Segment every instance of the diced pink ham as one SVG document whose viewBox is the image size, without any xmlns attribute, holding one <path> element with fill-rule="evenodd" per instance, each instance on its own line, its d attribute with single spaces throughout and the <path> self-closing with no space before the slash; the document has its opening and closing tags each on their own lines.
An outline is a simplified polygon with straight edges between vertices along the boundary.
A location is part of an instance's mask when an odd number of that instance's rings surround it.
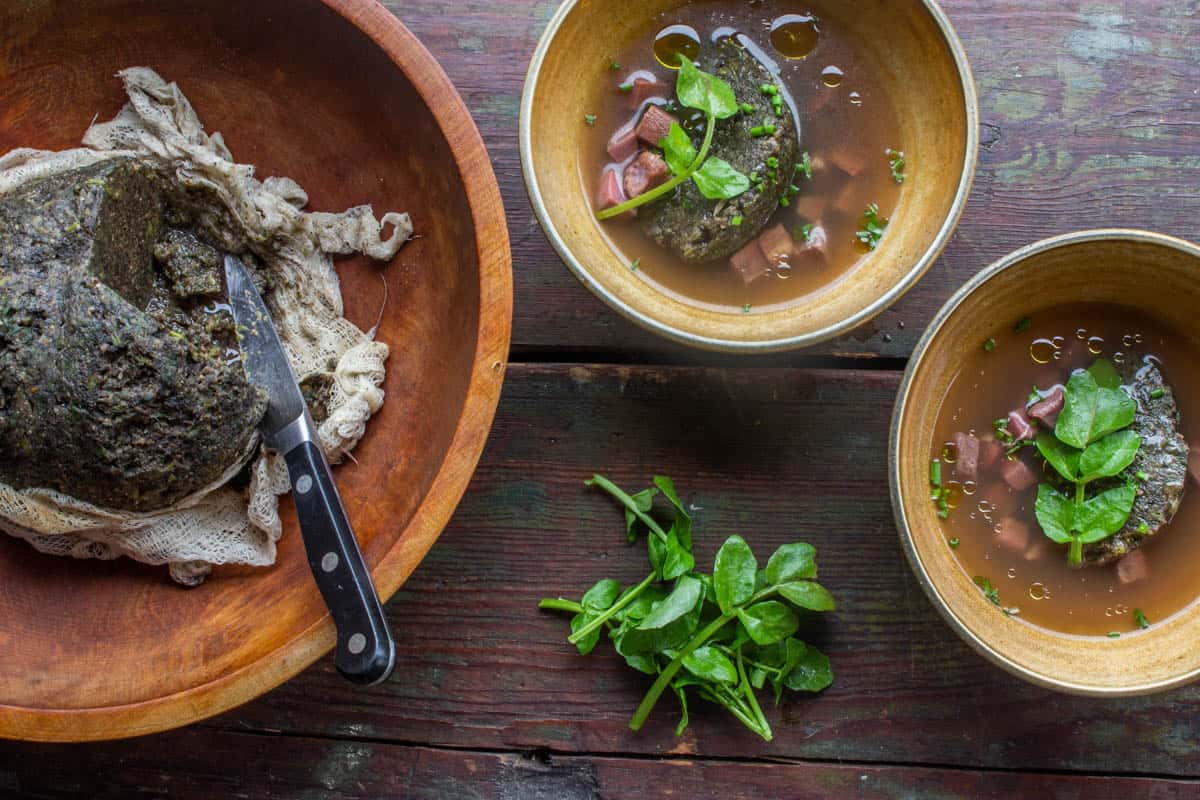
<svg viewBox="0 0 1200 800">
<path fill-rule="evenodd" d="M 1032 440 L 1035 436 L 1036 431 L 1024 411 L 1018 410 L 1014 410 L 1008 415 L 1007 426 L 1008 431 L 1016 441 L 1021 441 Z"/>
<path fill-rule="evenodd" d="M 1030 539 L 1030 528 L 1026 523 L 1011 517 L 1005 517 L 1000 524 L 1000 530 L 996 535 L 996 543 L 1005 549 L 1015 552 L 1025 552 L 1029 545 Z"/>
<path fill-rule="evenodd" d="M 802 190 L 801 194 L 792 200 L 792 207 L 801 221 L 815 223 L 824 216 L 829 199 L 823 194 L 819 195 L 810 191 L 805 191 L 805 185 L 796 183 Z"/>
<path fill-rule="evenodd" d="M 989 469 L 995 466 L 1003 456 L 1006 448 L 993 437 L 989 435 L 980 440 L 979 461 L 979 466 Z"/>
<path fill-rule="evenodd" d="M 1200 447 L 1192 447 L 1189 452 L 1188 467 L 1188 473 L 1193 482 L 1200 485 Z"/>
<path fill-rule="evenodd" d="M 957 432 L 954 437 L 955 446 L 957 453 L 955 465 L 955 471 L 960 480 L 967 481 L 976 481 L 978 476 L 978 470 L 980 454 L 980 440 L 974 436 L 963 432 Z"/>
<path fill-rule="evenodd" d="M 1053 428 L 1065 402 L 1065 392 L 1061 386 L 1057 386 L 1041 400 L 1035 403 L 1028 409 L 1027 414 L 1030 418 L 1036 419 L 1042 423 L 1048 428 Z"/>
<path fill-rule="evenodd" d="M 828 160 L 839 170 L 851 178 L 857 177 L 866 167 L 866 154 L 860 149 L 847 146 L 833 150 L 828 156 Z"/>
<path fill-rule="evenodd" d="M 626 125 L 616 131 L 608 142 L 607 151 L 610 157 L 616 162 L 623 162 L 635 155 L 638 148 L 637 135 L 636 131 L 632 125 Z"/>
<path fill-rule="evenodd" d="M 673 124 L 677 122 L 676 118 L 664 111 L 656 105 L 649 105 L 637 125 L 635 131 L 638 140 L 652 147 L 659 147 L 662 139 L 667 136 Z"/>
<path fill-rule="evenodd" d="M 626 197 L 633 198 L 639 196 L 665 181 L 669 174 L 669 168 L 661 156 L 648 151 L 642 151 L 630 164 L 625 167 L 623 181 Z"/>
<path fill-rule="evenodd" d="M 1023 461 L 1018 459 L 1004 459 L 1001 464 L 1000 469 L 1003 479 L 1014 491 L 1024 491 L 1037 483 L 1037 476 L 1033 469 Z"/>
<path fill-rule="evenodd" d="M 795 243 L 790 232 L 780 223 L 762 232 L 758 238 L 758 244 L 769 263 L 773 265 L 783 262 L 790 262 L 791 257 L 795 251 Z"/>
<path fill-rule="evenodd" d="M 804 262 L 825 262 L 828 243 L 828 236 L 824 227 L 819 224 L 815 224 L 808 234 L 807 239 L 796 243 L 792 265 L 797 266 Z"/>
<path fill-rule="evenodd" d="M 626 103 L 628 108 L 636 109 L 649 99 L 657 97 L 663 97 L 667 94 L 665 85 L 659 85 L 653 73 L 646 71 L 638 71 L 629 76 L 626 82 L 632 86 L 631 90 L 626 93 Z"/>
<path fill-rule="evenodd" d="M 1116 569 L 1119 582 L 1123 584 L 1128 584 L 1148 579 L 1148 565 L 1145 554 L 1138 549 L 1121 558 L 1117 563 Z"/>
<path fill-rule="evenodd" d="M 613 207 L 625 201 L 626 197 L 622 189 L 617 170 L 609 168 L 603 172 L 596 196 L 596 210 L 601 210 Z"/>
<path fill-rule="evenodd" d="M 745 283 L 749 284 L 766 274 L 770 268 L 770 263 L 761 248 L 758 239 L 754 239 L 741 249 L 730 257 L 730 265 L 742 278 Z"/>
</svg>

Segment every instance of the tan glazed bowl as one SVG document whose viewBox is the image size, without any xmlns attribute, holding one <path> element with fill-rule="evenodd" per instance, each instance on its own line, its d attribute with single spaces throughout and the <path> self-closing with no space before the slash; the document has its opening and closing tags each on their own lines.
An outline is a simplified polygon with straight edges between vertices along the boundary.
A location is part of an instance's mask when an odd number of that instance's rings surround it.
<svg viewBox="0 0 1200 800">
<path fill-rule="evenodd" d="M 699 308 L 662 293 L 631 269 L 610 245 L 594 215 L 579 163 L 582 139 L 590 129 L 580 123 L 592 104 L 590 78 L 648 28 L 664 23 L 656 17 L 680 5 L 679 0 L 595 2 L 566 0 L 548 25 L 531 62 L 520 109 L 520 146 L 523 171 L 533 207 L 553 247 L 583 284 L 622 315 L 657 334 L 694 347 L 733 352 L 767 352 L 806 346 L 835 337 L 876 316 L 911 288 L 942 251 L 965 205 L 975 170 L 978 146 L 978 116 L 976 94 L 964 49 L 944 14 L 933 0 L 867 0 L 839 22 L 873 44 L 869 56 L 896 111 L 912 178 L 906 182 L 882 245 L 828 290 L 817 292 L 779 310 L 750 315 Z"/>
<path fill-rule="evenodd" d="M 1000 319 L 1017 319 L 1072 302 L 1116 303 L 1151 313 L 1195 344 L 1200 335 L 1195 309 L 1200 308 L 1200 247 L 1168 236 L 1133 230 L 1098 230 L 1064 235 L 1023 248 L 985 269 L 949 300 L 930 325 L 911 360 L 899 392 L 892 423 L 889 473 L 895 518 L 908 559 L 923 589 L 953 629 L 980 653 L 1018 677 L 1046 687 L 1075 694 L 1110 696 L 1146 694 L 1181 685 L 1200 676 L 1200 616 L 1195 605 L 1144 631 L 1114 639 L 1059 634 L 1005 617 L 986 601 L 948 547 L 929 495 L 929 456 L 938 409 L 958 371 Z"/>
</svg>

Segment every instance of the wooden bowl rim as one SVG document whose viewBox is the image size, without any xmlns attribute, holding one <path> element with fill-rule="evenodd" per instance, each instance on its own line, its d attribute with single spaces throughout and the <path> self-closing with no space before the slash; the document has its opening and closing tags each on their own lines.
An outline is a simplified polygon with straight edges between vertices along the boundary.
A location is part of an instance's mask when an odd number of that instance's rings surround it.
<svg viewBox="0 0 1200 800">
<path fill-rule="evenodd" d="M 477 465 L 493 421 L 508 360 L 512 312 L 511 254 L 503 203 L 485 145 L 462 98 L 436 59 L 398 18 L 375 0 L 320 0 L 323 4 L 352 24 L 387 55 L 421 96 L 446 140 L 459 173 L 476 232 L 487 230 L 489 237 L 476 236 L 480 311 L 473 368 L 463 406 L 445 457 L 428 490 L 405 529 L 371 572 L 382 601 L 391 597 L 427 554 L 456 508 Z M 155 733 L 190 724 L 243 704 L 295 676 L 333 648 L 336 630 L 328 613 L 292 639 L 235 672 L 176 693 L 141 702 L 102 707 L 58 709 L 0 705 L 0 738 L 55 742 L 77 742 L 116 739 Z"/>
<path fill-rule="evenodd" d="M 932 344 L 945 324 L 966 298 L 973 294 L 1001 272 L 1015 267 L 1031 257 L 1050 251 L 1086 243 L 1113 242 L 1149 244 L 1174 249 L 1192 257 L 1200 266 L 1200 246 L 1176 237 L 1139 229 L 1106 228 L 1067 233 L 1042 240 L 1018 249 L 987 266 L 960 288 L 937 313 L 918 342 L 899 387 L 894 407 L 889 438 L 889 484 L 895 522 L 907 560 L 925 594 L 950 627 L 969 645 L 988 660 L 1015 676 L 1038 686 L 1068 694 L 1097 697 L 1123 697 L 1151 694 L 1179 687 L 1200 678 L 1200 666 L 1164 680 L 1120 686 L 1101 686 L 1083 681 L 1062 680 L 1028 667 L 1010 658 L 968 627 L 952 610 L 942 596 L 917 547 L 911 531 L 901 489 L 902 478 L 899 454 L 902 420 L 907 410 L 910 390 Z"/>
<path fill-rule="evenodd" d="M 835 338 L 876 317 L 906 294 L 924 275 L 944 250 L 965 209 L 975 177 L 979 147 L 979 111 L 977 91 L 965 48 L 945 13 L 935 0 L 918 0 L 936 24 L 954 60 L 964 97 L 967 137 L 960 179 L 950 210 L 930 245 L 902 279 L 867 307 L 839 322 L 808 333 L 790 337 L 758 340 L 736 340 L 712 337 L 687 332 L 660 321 L 632 307 L 602 285 L 577 258 L 554 224 L 544 200 L 533 164 L 532 119 L 534 100 L 542 66 L 560 28 L 571 12 L 585 0 L 564 0 L 546 27 L 530 62 L 519 109 L 519 147 L 522 170 L 531 205 L 547 238 L 560 257 L 580 282 L 614 310 L 641 328 L 681 344 L 711 351 L 731 353 L 771 353 L 810 346 Z"/>
</svg>

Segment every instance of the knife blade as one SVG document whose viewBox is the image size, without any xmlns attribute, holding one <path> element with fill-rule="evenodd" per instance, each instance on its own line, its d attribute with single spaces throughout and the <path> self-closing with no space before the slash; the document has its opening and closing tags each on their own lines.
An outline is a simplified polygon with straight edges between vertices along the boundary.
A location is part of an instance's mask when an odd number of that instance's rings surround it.
<svg viewBox="0 0 1200 800">
<path fill-rule="evenodd" d="M 247 381 L 267 392 L 267 409 L 258 426 L 266 447 L 283 455 L 288 469 L 301 532 L 312 574 L 336 624 L 337 635 L 335 662 L 340 673 L 353 682 L 371 685 L 387 679 L 395 664 L 395 645 L 371 578 L 316 435 L 316 429 L 269 312 L 245 265 L 235 256 L 226 256 L 224 261 L 229 302 L 234 318 Z"/>
</svg>

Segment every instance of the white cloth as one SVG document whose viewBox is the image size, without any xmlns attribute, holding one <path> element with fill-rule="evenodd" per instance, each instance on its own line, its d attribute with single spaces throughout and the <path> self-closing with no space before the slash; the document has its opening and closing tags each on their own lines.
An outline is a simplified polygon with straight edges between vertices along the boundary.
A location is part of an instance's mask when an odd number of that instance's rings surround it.
<svg viewBox="0 0 1200 800">
<path fill-rule="evenodd" d="M 17 149 L 0 158 L 0 195 L 39 178 L 113 158 L 136 156 L 153 161 L 183 186 L 201 189 L 219 201 L 201 215 L 197 225 L 227 251 L 257 254 L 272 277 L 273 290 L 266 300 L 298 380 L 322 374 L 332 382 L 328 416 L 319 427 L 320 444 L 331 461 L 339 461 L 362 438 L 367 421 L 382 405 L 387 346 L 344 319 L 339 281 L 330 256 L 357 252 L 388 261 L 413 234 L 408 214 L 388 213 L 377 221 L 370 206 L 359 206 L 338 214 L 302 211 L 309 201 L 303 189 L 289 178 L 255 179 L 253 165 L 235 163 L 219 132 L 209 136 L 183 93 L 148 68 L 135 67 L 119 72 L 130 101 L 111 122 L 92 125 L 83 138 L 84 148 L 60 152 Z M 189 586 L 201 582 L 215 564 L 234 563 L 259 566 L 273 564 L 281 531 L 277 497 L 289 490 L 285 464 L 255 443 L 241 463 L 232 465 L 222 479 L 169 508 L 147 514 L 104 509 L 46 489 L 17 490 L 0 482 L 0 530 L 27 540 L 42 552 L 81 558 L 111 559 L 123 555 L 148 564 L 169 564 L 172 578 Z M 249 490 L 240 491 L 225 485 L 252 458 Z M 394 226 L 390 236 L 382 236 L 386 224 Z"/>
</svg>

